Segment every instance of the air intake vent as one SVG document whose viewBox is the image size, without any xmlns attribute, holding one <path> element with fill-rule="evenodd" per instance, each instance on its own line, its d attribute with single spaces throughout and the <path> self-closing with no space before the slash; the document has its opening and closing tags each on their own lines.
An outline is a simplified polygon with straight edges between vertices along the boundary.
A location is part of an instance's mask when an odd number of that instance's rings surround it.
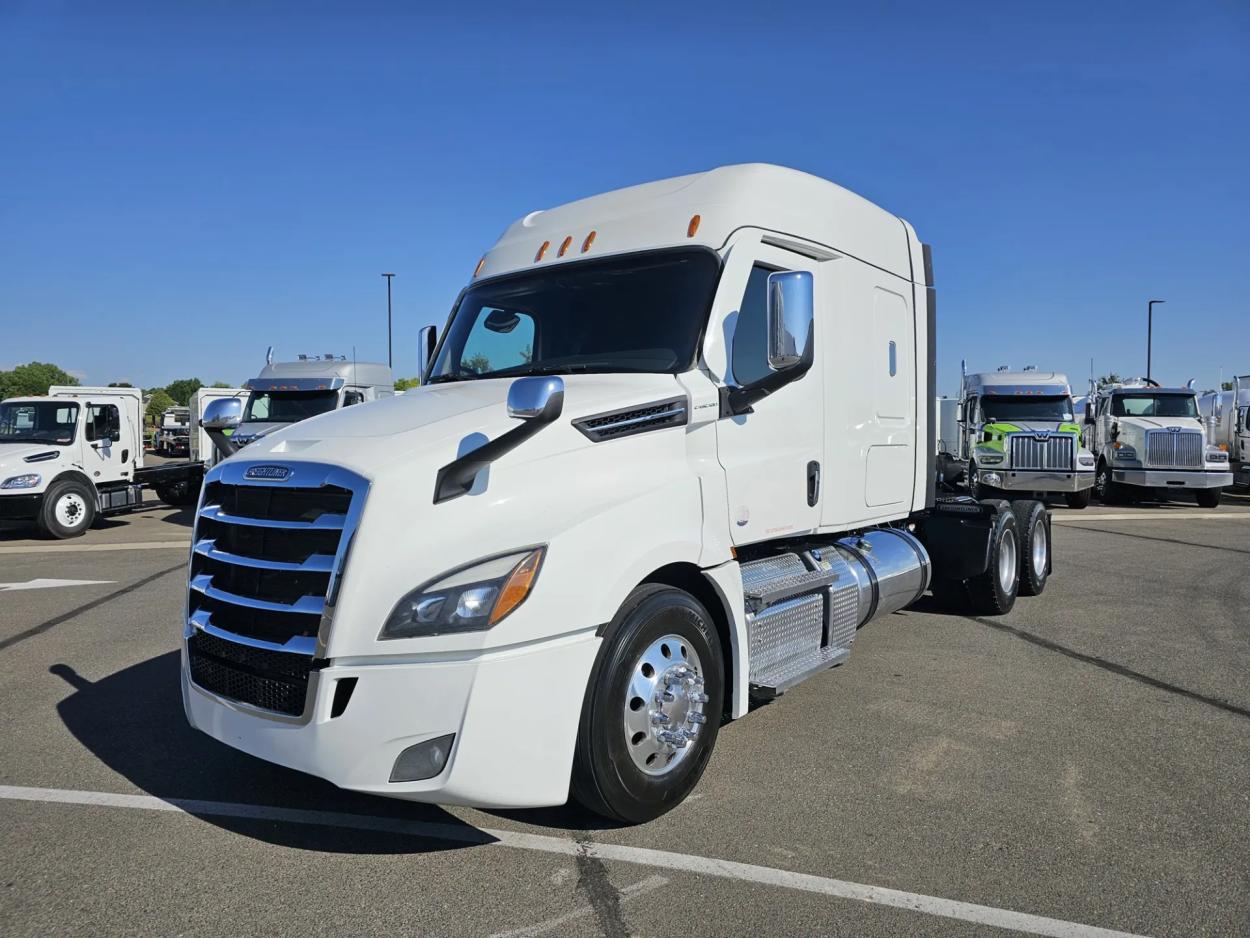
<svg viewBox="0 0 1250 938">
<path fill-rule="evenodd" d="M 676 397 L 666 400 L 591 416 L 574 421 L 573 425 L 589 439 L 598 442 L 650 431 L 685 425 L 688 421 L 688 408 L 686 397 Z"/>
<path fill-rule="evenodd" d="M 24 462 L 29 463 L 36 463 L 56 459 L 58 454 L 57 451 L 46 451 L 41 453 L 31 455 L 24 457 Z"/>
</svg>

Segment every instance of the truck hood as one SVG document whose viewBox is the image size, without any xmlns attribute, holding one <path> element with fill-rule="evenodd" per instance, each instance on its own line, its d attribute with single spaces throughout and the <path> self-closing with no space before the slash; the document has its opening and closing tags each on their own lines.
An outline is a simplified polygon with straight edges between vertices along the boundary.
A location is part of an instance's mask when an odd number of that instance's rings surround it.
<svg viewBox="0 0 1250 938">
<path fill-rule="evenodd" d="M 66 461 L 66 447 L 54 445 L 34 443 L 0 443 L 0 482 L 13 476 L 35 472 L 47 477 L 49 467 L 61 465 Z"/>
<path fill-rule="evenodd" d="M 1077 423 L 1069 421 L 1044 421 L 1034 420 L 1026 421 L 1015 420 L 1011 421 L 996 421 L 985 425 L 984 429 L 999 434 L 1019 432 L 1062 432 L 1080 434 L 1080 428 Z"/>
<path fill-rule="evenodd" d="M 1149 430 L 1176 427 L 1189 430 L 1197 430 L 1205 432 L 1206 428 L 1201 419 L 1188 417 L 1117 417 L 1113 419 L 1120 426 L 1122 433 L 1125 428 L 1131 428 L 1144 432 Z"/>
<path fill-rule="evenodd" d="M 264 458 L 307 460 L 343 466 L 371 480 L 398 471 L 414 482 L 419 466 L 428 465 L 430 487 L 437 468 L 519 424 L 506 414 L 507 392 L 515 378 L 498 378 L 427 385 L 397 396 L 333 411 L 278 429 L 247 445 L 239 454 L 249 460 Z M 632 374 L 624 375 L 567 375 L 562 417 L 505 458 L 526 461 L 593 444 L 571 426 L 571 422 L 583 417 L 672 397 L 685 392 L 672 374 Z M 242 425 L 239 432 L 252 432 L 253 425 Z"/>
</svg>

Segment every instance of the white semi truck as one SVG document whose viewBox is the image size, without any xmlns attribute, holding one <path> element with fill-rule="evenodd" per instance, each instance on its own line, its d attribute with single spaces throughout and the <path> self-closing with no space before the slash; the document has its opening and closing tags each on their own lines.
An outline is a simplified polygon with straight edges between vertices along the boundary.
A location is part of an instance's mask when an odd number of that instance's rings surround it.
<svg viewBox="0 0 1250 938">
<path fill-rule="evenodd" d="M 1085 412 L 1085 443 L 1097 460 L 1095 489 L 1101 501 L 1111 503 L 1137 496 L 1164 495 L 1178 491 L 1192 491 L 1200 507 L 1215 507 L 1220 505 L 1222 490 L 1234 481 L 1229 466 L 1229 453 L 1210 443 L 1208 429 L 1199 412 L 1197 395 L 1192 387 L 1166 388 L 1151 379 L 1137 379 L 1091 389 Z"/>
<path fill-rule="evenodd" d="M 1051 569 L 1048 514 L 1040 503 L 936 498 L 936 311 L 929 251 L 906 222 L 829 181 L 770 165 L 742 165 L 628 188 L 524 216 L 481 259 L 436 342 L 432 326 L 422 336 L 426 381 L 400 398 L 325 414 L 264 436 L 210 471 L 197 512 L 183 630 L 182 691 L 189 722 L 227 745 L 356 790 L 421 801 L 502 807 L 557 805 L 572 796 L 601 814 L 634 823 L 658 816 L 683 800 L 703 773 L 723 720 L 745 716 L 752 697 L 770 697 L 849 658 L 858 627 L 917 601 L 930 587 L 988 613 L 1010 610 L 1018 592 L 1040 592 Z M 204 421 L 215 433 L 239 423 L 235 401 L 213 403 Z"/>
<path fill-rule="evenodd" d="M 271 346 L 266 355 L 266 364 L 259 376 L 246 382 L 248 393 L 242 413 L 241 424 L 231 437 L 234 447 L 246 445 L 269 433 L 310 417 L 357 404 L 394 396 L 394 380 L 390 367 L 384 364 L 349 360 L 344 356 L 324 355 L 302 355 L 294 362 L 273 362 L 273 350 Z"/>
<path fill-rule="evenodd" d="M 955 446 L 939 455 L 944 478 L 966 478 L 969 493 L 975 498 L 1062 493 L 1069 507 L 1081 509 L 1089 505 L 1095 474 L 1095 456 L 1081 445 L 1081 427 L 1075 420 L 1071 389 L 1066 375 L 1028 367 L 1018 373 L 1004 367 L 992 372 L 963 373 L 956 413 L 957 427 L 950 442 Z"/>
<path fill-rule="evenodd" d="M 0 403 L 0 521 L 33 521 L 44 535 L 62 539 L 83 534 L 98 516 L 131 510 L 142 505 L 144 487 L 151 487 L 162 500 L 173 505 L 192 504 L 197 498 L 205 469 L 201 462 L 189 462 L 144 467 L 141 391 L 137 388 L 52 386 L 46 396 L 12 398 Z"/>
<path fill-rule="evenodd" d="M 1199 401 L 1200 412 L 1211 428 L 1211 443 L 1228 455 L 1230 471 L 1233 475 L 1233 484 L 1240 487 L 1250 487 L 1250 375 L 1234 376 L 1232 390 L 1211 392 L 1202 396 Z"/>
</svg>

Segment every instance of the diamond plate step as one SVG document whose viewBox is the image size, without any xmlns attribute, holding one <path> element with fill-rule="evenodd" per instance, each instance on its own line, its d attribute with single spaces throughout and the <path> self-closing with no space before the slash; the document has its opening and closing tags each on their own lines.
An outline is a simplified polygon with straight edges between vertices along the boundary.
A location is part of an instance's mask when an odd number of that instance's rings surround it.
<svg viewBox="0 0 1250 938">
<path fill-rule="evenodd" d="M 801 655 L 789 658 L 753 676 L 750 686 L 752 696 L 766 699 L 778 696 L 786 690 L 818 672 L 842 663 L 849 657 L 850 649 L 834 646 L 811 650 Z"/>
<path fill-rule="evenodd" d="M 766 607 L 803 594 L 813 593 L 835 582 L 838 578 L 837 572 L 830 570 L 810 570 L 796 554 L 784 554 L 743 564 L 741 568 L 744 594 L 748 611 L 758 611 Z"/>
</svg>

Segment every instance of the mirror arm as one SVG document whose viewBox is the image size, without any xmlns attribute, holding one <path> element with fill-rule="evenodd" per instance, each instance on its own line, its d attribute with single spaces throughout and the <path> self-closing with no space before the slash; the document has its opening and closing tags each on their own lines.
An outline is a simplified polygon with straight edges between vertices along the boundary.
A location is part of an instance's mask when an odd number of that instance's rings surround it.
<svg viewBox="0 0 1250 938">
<path fill-rule="evenodd" d="M 439 469 L 436 480 L 433 502 L 437 504 L 465 495 L 470 491 L 479 472 L 491 463 L 516 448 L 556 419 L 539 416 L 525 421 L 519 425 L 447 464 Z"/>
<path fill-rule="evenodd" d="M 754 404 L 785 386 L 803 377 L 810 369 L 814 360 L 810 355 L 804 361 L 792 368 L 770 373 L 759 380 L 743 386 L 723 386 L 719 389 L 720 411 L 720 419 L 752 413 Z"/>
</svg>

